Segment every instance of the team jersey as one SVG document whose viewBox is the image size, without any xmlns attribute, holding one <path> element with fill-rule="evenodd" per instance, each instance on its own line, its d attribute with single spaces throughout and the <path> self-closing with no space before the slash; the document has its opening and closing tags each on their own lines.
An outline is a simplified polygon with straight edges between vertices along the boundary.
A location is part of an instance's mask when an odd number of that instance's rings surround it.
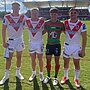
<svg viewBox="0 0 90 90">
<path fill-rule="evenodd" d="M 26 27 L 28 28 L 29 36 L 29 41 L 32 42 L 36 43 L 41 42 L 43 42 L 42 37 L 42 33 L 43 29 L 44 21 L 43 19 L 39 19 L 38 21 L 32 21 L 31 18 L 28 18 L 26 21 Z"/>
<path fill-rule="evenodd" d="M 85 32 L 86 30 L 86 25 L 82 22 L 79 20 L 75 23 L 70 22 L 70 18 L 69 20 L 65 20 L 64 22 L 65 26 L 66 38 L 65 42 L 69 43 L 70 44 L 79 44 L 80 46 L 80 36 L 81 32 Z"/>
<path fill-rule="evenodd" d="M 60 42 L 60 36 L 61 32 L 65 30 L 64 25 L 63 23 L 58 20 L 56 21 L 58 22 L 52 22 L 51 20 L 47 20 L 44 25 L 45 30 L 47 31 L 48 35 L 47 43 L 50 44 L 59 44 Z"/>
<path fill-rule="evenodd" d="M 13 39 L 23 37 L 23 31 L 25 22 L 26 16 L 21 14 L 22 15 L 16 16 L 11 15 L 13 14 L 8 14 L 4 16 L 3 23 L 5 25 L 7 25 L 8 33 L 8 37 Z"/>
</svg>

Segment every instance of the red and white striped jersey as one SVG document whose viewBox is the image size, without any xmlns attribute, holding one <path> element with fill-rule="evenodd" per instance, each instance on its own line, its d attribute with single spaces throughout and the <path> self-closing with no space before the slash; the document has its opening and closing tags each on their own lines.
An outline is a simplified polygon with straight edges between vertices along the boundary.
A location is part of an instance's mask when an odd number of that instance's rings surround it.
<svg viewBox="0 0 90 90">
<path fill-rule="evenodd" d="M 31 18 L 28 18 L 26 21 L 26 25 L 28 28 L 29 36 L 30 42 L 35 42 L 35 43 L 39 42 L 43 42 L 42 39 L 42 32 L 44 28 L 43 29 L 44 21 L 43 19 L 39 19 L 38 21 L 32 21 Z"/>
<path fill-rule="evenodd" d="M 8 31 L 8 37 L 10 38 L 14 38 L 12 39 L 18 38 L 23 36 L 23 31 L 26 18 L 26 16 L 25 15 L 13 16 L 12 14 L 9 14 L 5 15 L 3 22 L 4 25 L 7 25 Z"/>
<path fill-rule="evenodd" d="M 65 42 L 69 43 L 70 44 L 79 44 L 80 46 L 80 36 L 81 32 L 87 31 L 86 30 L 86 25 L 82 22 L 79 20 L 75 23 L 70 22 L 70 18 L 69 20 L 65 20 L 64 22 L 65 26 L 66 38 Z"/>
</svg>

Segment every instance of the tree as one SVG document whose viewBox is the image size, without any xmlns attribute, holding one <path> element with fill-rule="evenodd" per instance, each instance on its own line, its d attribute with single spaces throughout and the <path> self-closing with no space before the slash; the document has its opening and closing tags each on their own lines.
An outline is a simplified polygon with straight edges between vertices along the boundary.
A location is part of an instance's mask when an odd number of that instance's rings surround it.
<svg viewBox="0 0 90 90">
<path fill-rule="evenodd" d="M 6 7 L 7 3 L 10 3 L 17 0 L 0 0 L 0 5 L 4 5 L 4 9 L 5 13 L 7 12 Z"/>
</svg>

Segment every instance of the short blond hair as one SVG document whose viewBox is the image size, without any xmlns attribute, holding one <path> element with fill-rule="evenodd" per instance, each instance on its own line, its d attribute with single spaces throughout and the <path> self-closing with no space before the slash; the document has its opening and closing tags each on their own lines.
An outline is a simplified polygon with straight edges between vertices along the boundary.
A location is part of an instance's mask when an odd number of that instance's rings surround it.
<svg viewBox="0 0 90 90">
<path fill-rule="evenodd" d="M 32 10 L 30 11 L 34 11 L 33 10 L 39 11 L 39 9 L 35 7 L 30 9 Z"/>
<path fill-rule="evenodd" d="M 20 6 L 20 3 L 18 1 L 14 1 L 12 4 L 12 6 L 16 4 Z"/>
</svg>

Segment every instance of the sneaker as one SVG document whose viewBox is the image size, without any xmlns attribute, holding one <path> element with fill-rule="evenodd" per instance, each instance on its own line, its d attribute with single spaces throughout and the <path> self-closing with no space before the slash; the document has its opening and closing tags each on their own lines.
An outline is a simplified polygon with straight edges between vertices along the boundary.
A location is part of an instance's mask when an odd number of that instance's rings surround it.
<svg viewBox="0 0 90 90">
<path fill-rule="evenodd" d="M 40 74 L 40 81 L 43 81 L 44 79 L 44 78 L 43 74 Z"/>
<path fill-rule="evenodd" d="M 47 76 L 44 81 L 45 84 L 48 83 L 51 78 Z"/>
<path fill-rule="evenodd" d="M 58 83 L 58 82 L 57 78 L 54 78 L 53 84 L 55 87 Z"/>
<path fill-rule="evenodd" d="M 24 78 L 21 74 L 22 73 L 16 73 L 16 77 L 20 79 L 21 80 L 25 79 Z"/>
<path fill-rule="evenodd" d="M 76 79 L 75 81 L 74 79 L 75 85 L 78 89 L 79 87 L 80 89 L 80 85 L 78 79 Z"/>
<path fill-rule="evenodd" d="M 9 76 L 4 76 L 0 82 L 0 85 L 3 85 L 6 81 L 7 80 L 9 79 Z"/>
<path fill-rule="evenodd" d="M 29 79 L 30 82 L 33 81 L 34 77 L 35 79 L 36 74 L 32 74 Z"/>
<path fill-rule="evenodd" d="M 61 79 L 61 84 L 64 84 L 68 79 L 68 78 L 64 76 L 62 80 Z"/>
</svg>

